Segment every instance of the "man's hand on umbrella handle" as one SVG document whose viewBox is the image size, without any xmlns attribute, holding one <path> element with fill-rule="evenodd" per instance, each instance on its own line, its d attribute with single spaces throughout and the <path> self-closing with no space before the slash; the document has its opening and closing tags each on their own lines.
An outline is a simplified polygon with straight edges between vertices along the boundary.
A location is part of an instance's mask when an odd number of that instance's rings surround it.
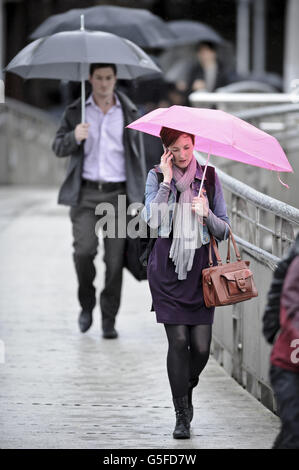
<svg viewBox="0 0 299 470">
<path fill-rule="evenodd" d="M 161 169 L 164 177 L 164 182 L 169 183 L 169 185 L 171 181 L 173 176 L 172 162 L 173 156 L 170 151 L 166 148 L 162 156 L 161 155 L 160 168 Z"/>
<path fill-rule="evenodd" d="M 74 132 L 75 132 L 75 137 L 77 141 L 77 142 L 81 142 L 83 140 L 87 139 L 88 135 L 88 129 L 90 125 L 90 124 L 85 123 L 81 123 L 77 125 Z"/>
<path fill-rule="evenodd" d="M 192 201 L 192 209 L 195 213 L 201 217 L 208 217 L 209 211 L 209 205 L 207 200 L 205 196 L 203 195 L 199 196 L 201 197 L 194 197 Z"/>
</svg>

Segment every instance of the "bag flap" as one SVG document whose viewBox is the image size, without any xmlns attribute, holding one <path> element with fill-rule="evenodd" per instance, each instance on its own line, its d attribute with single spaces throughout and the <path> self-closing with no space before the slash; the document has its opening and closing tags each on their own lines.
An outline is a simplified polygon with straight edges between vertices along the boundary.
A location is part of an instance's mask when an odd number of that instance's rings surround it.
<svg viewBox="0 0 299 470">
<path fill-rule="evenodd" d="M 251 276 L 253 275 L 253 274 L 250 269 L 241 269 L 243 270 L 229 272 L 225 272 L 221 273 L 221 276 L 223 276 L 229 281 L 235 281 L 241 279 L 246 279 Z"/>
</svg>

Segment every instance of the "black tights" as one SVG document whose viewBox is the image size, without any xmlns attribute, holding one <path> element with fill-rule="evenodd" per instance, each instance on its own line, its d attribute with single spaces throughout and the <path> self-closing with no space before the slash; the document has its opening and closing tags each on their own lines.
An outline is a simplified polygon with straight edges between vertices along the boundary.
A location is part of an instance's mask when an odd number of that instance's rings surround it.
<svg viewBox="0 0 299 470">
<path fill-rule="evenodd" d="M 167 357 L 167 371 L 173 397 L 180 397 L 188 394 L 188 383 L 196 385 L 200 374 L 204 368 L 207 362 L 209 357 L 212 329 L 212 325 L 180 325 L 164 324 L 168 340 L 169 345 Z"/>
</svg>

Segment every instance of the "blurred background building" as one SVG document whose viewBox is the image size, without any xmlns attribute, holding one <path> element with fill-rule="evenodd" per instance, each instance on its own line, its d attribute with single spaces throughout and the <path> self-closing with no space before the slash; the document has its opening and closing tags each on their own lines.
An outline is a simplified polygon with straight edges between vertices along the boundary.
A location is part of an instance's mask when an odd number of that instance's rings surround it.
<svg viewBox="0 0 299 470">
<path fill-rule="evenodd" d="M 167 21 L 182 19 L 197 20 L 214 28 L 228 43 L 231 48 L 229 58 L 235 55 L 235 70 L 244 77 L 253 75 L 271 83 L 271 75 L 266 78 L 265 73 L 272 74 L 272 83 L 279 89 L 282 79 L 285 78 L 284 89 L 288 87 L 295 66 L 294 57 L 296 50 L 296 30 L 293 25 L 297 24 L 299 6 L 296 0 L 147 0 L 100 1 L 95 0 L 0 0 L 0 22 L 1 36 L 0 57 L 3 68 L 29 41 L 29 36 L 36 27 L 49 16 L 75 8 L 83 8 L 96 5 L 106 4 L 148 9 Z M 9 73 L 6 79 L 6 95 L 44 109 L 57 103 L 63 98 L 58 84 L 50 80 L 30 80 L 24 83 L 22 79 Z M 287 15 L 288 9 L 293 11 Z"/>
<path fill-rule="evenodd" d="M 177 104 L 219 108 L 232 112 L 246 111 L 279 104 L 285 93 L 299 91 L 299 59 L 297 42 L 297 31 L 299 19 L 299 1 L 294 0 L 89 0 L 0 0 L 0 55 L 1 71 L 22 48 L 31 41 L 30 34 L 49 16 L 65 12 L 70 9 L 106 5 L 148 9 L 168 23 L 176 30 L 176 21 L 183 20 L 198 22 L 212 29 L 220 38 L 220 43 L 187 43 L 180 46 L 146 50 L 164 72 L 162 76 L 120 82 L 119 86 L 125 90 L 143 113 L 155 108 Z M 59 119 L 66 105 L 81 94 L 79 83 L 42 79 L 25 80 L 12 73 L 5 73 L 6 105 L 0 128 L 1 157 L 0 162 L 0 182 L 10 184 L 18 183 L 31 184 L 60 184 L 66 162 L 57 162 L 53 157 L 50 144 Z M 265 110 L 266 116 L 260 110 L 249 116 L 239 116 L 278 137 L 296 173 L 298 141 L 298 114 L 294 111 L 295 97 L 290 109 Z M 229 164 L 220 159 L 211 159 L 211 163 L 222 168 L 231 175 L 253 186 L 257 189 L 289 204 L 296 205 L 299 197 L 296 191 L 295 175 L 283 175 L 284 179 L 294 190 L 286 191 L 270 173 L 251 171 L 252 179 L 243 164 Z M 216 101 L 208 103 L 190 101 L 190 93 L 197 90 L 211 93 L 215 96 L 222 90 L 231 97 L 226 104 Z M 145 136 L 148 169 L 158 161 L 161 149 L 158 139 Z M 216 77 L 205 69 L 205 61 L 218 63 L 218 73 Z M 252 92 L 252 98 L 242 103 L 238 98 L 240 92 Z M 259 102 L 253 97 L 260 94 Z"/>
</svg>

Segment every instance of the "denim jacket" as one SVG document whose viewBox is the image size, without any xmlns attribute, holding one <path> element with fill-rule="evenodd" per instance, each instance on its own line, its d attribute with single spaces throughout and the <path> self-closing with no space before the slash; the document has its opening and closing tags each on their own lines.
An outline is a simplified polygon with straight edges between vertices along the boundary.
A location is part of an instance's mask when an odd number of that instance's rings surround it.
<svg viewBox="0 0 299 470">
<path fill-rule="evenodd" d="M 163 237 L 168 237 L 171 231 L 174 206 L 176 201 L 177 191 L 174 178 L 170 182 L 170 190 L 163 185 L 159 184 L 155 169 L 151 169 L 148 174 L 145 189 L 145 206 L 141 212 L 141 216 L 150 227 L 154 228 L 158 228 L 158 236 Z M 226 204 L 223 195 L 221 183 L 215 171 L 215 181 L 214 206 L 213 213 L 210 207 L 208 217 L 204 218 L 203 233 L 203 244 L 209 243 L 210 239 L 209 230 L 212 233 L 217 241 L 228 239 L 230 222 L 227 213 Z M 198 196 L 203 173 L 201 166 L 197 162 L 197 166 L 195 178 L 191 185 L 193 191 L 194 197 Z M 155 206 L 159 204 L 152 204 L 153 201 L 159 203 L 164 202 L 165 211 L 160 211 L 159 216 L 155 213 Z M 205 182 L 203 185 L 203 193 L 208 201 L 205 189 Z M 158 172 L 162 173 L 161 168 L 157 166 Z"/>
</svg>

